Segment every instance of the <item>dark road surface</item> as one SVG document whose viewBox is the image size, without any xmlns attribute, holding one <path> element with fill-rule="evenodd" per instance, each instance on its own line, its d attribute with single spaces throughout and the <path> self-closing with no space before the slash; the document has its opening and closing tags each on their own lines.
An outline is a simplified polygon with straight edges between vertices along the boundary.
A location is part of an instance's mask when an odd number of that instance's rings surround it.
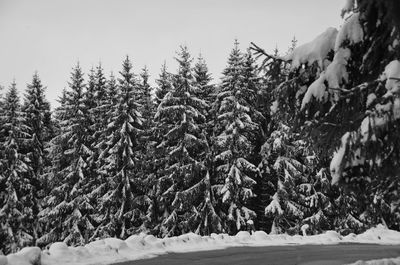
<svg viewBox="0 0 400 265">
<path fill-rule="evenodd" d="M 400 245 L 394 246 L 387 246 L 367 244 L 342 244 L 338 245 L 313 245 L 291 246 L 246 247 L 237 247 L 220 250 L 185 253 L 172 253 L 149 259 L 120 263 L 115 265 L 213 265 L 257 265 L 261 264 L 276 265 L 290 265 L 294 264 L 309 265 L 333 265 L 351 263 L 360 260 L 366 260 L 386 258 L 400 257 Z"/>
</svg>

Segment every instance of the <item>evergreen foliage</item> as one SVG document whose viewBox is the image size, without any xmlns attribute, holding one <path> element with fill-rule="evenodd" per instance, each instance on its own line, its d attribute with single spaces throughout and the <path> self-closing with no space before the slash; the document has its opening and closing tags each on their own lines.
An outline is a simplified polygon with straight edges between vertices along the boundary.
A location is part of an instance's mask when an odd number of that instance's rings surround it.
<svg viewBox="0 0 400 265">
<path fill-rule="evenodd" d="M 52 229 L 38 240 L 40 244 L 46 244 L 55 240 L 61 240 L 72 245 L 87 243 L 90 235 L 94 229 L 93 222 L 91 216 L 93 208 L 88 197 L 90 189 L 90 172 L 88 166 L 88 159 L 93 153 L 90 147 L 90 141 L 91 135 L 89 113 L 86 105 L 85 88 L 83 73 L 78 63 L 72 72 L 69 87 L 65 95 L 65 101 L 61 108 L 63 113 L 61 114 L 62 120 L 60 121 L 61 129 L 60 134 L 53 139 L 54 145 L 52 152 L 54 152 L 54 166 L 51 178 L 53 188 L 50 194 L 45 200 L 47 206 L 40 214 L 42 221 L 47 222 L 50 220 Z"/>
<path fill-rule="evenodd" d="M 159 76 L 159 79 L 156 80 L 156 82 L 158 86 L 155 93 L 156 97 L 156 101 L 157 105 L 159 105 L 163 99 L 166 94 L 172 90 L 172 75 L 168 72 L 167 71 L 167 67 L 165 61 L 161 68 L 161 72 Z"/>
<path fill-rule="evenodd" d="M 172 90 L 165 95 L 157 110 L 155 117 L 159 127 L 166 128 L 167 132 L 157 147 L 165 156 L 163 160 L 164 166 L 158 181 L 158 193 L 160 197 L 160 206 L 164 219 L 159 228 L 161 236 L 169 236 L 191 231 L 199 233 L 205 228 L 202 222 L 210 222 L 211 230 L 218 229 L 218 220 L 209 197 L 204 198 L 204 194 L 210 194 L 209 176 L 205 166 L 204 160 L 208 147 L 206 138 L 200 126 L 206 119 L 202 112 L 207 105 L 205 101 L 196 97 L 196 89 L 191 65 L 192 59 L 186 47 L 182 47 L 176 59 L 179 65 L 178 72 L 174 77 Z"/>
<path fill-rule="evenodd" d="M 44 169 L 50 165 L 50 160 L 46 148 L 50 139 L 54 136 L 49 102 L 45 99 L 45 90 L 37 73 L 33 75 L 32 83 L 28 84 L 25 95 L 24 104 L 22 108 L 24 119 L 23 121 L 24 127 L 28 129 L 29 138 L 25 142 L 23 146 L 23 151 L 29 160 L 29 165 L 31 169 L 31 177 L 30 182 L 32 186 L 32 192 L 31 196 L 33 201 L 32 210 L 34 218 L 32 225 L 33 241 L 34 245 L 36 240 L 42 231 L 37 218 L 39 212 L 42 208 L 41 203 L 46 193 L 46 188 L 47 182 L 44 177 Z"/>
<path fill-rule="evenodd" d="M 307 233 L 315 234 L 334 229 L 343 234 L 361 232 L 381 222 L 392 229 L 400 229 L 400 140 L 400 82 L 400 23 L 398 13 L 400 7 L 396 0 L 351 0 L 342 14 L 346 18 L 340 30 L 330 28 L 310 43 L 298 46 L 294 37 L 288 51 L 282 56 L 276 48 L 271 56 L 253 43 L 252 49 L 241 53 L 237 40 L 230 54 L 220 82 L 215 83 L 201 54 L 194 65 L 187 47 L 181 47 L 176 59 L 178 66 L 176 74 L 168 73 L 165 62 L 153 89 L 147 67 L 136 77 L 129 56 L 124 60 L 117 79 L 113 74 L 106 78 L 101 64 L 89 71 L 87 82 L 79 65 L 73 68 L 70 81 L 59 99 L 59 105 L 51 112 L 41 80 L 36 72 L 25 90 L 24 103 L 20 104 L 15 81 L 6 93 L 0 96 L 0 248 L 6 255 L 28 245 L 45 246 L 58 240 L 73 245 L 81 245 L 99 238 L 114 237 L 123 238 L 143 232 L 163 237 L 191 232 L 202 235 L 217 233 L 235 234 L 239 231 L 248 229 L 253 221 L 256 229 L 274 233 L 298 234 L 307 226 Z"/>
<path fill-rule="evenodd" d="M 216 137 L 214 145 L 216 152 L 215 160 L 219 187 L 218 194 L 222 204 L 220 216 L 224 221 L 224 226 L 223 230 L 229 233 L 234 233 L 246 225 L 247 221 L 256 218 L 255 212 L 247 207 L 249 199 L 254 196 L 253 187 L 256 184 L 254 178 L 258 173 L 257 167 L 247 160 L 252 150 L 251 140 L 254 134 L 258 129 L 258 125 L 252 121 L 251 115 L 251 105 L 249 101 L 255 96 L 255 92 L 245 78 L 244 58 L 238 47 L 238 43 L 235 41 L 235 46 L 228 59 L 228 64 L 223 73 L 221 88 L 217 95 L 216 106 L 217 119 L 216 123 Z"/>
<path fill-rule="evenodd" d="M 135 171 L 138 164 L 138 157 L 137 153 L 142 123 L 142 116 L 139 111 L 141 107 L 137 97 L 138 83 L 132 70 L 132 65 L 128 56 L 123 63 L 118 82 L 118 101 L 110 114 L 109 124 L 107 126 L 107 138 L 106 147 L 104 151 L 105 162 L 102 166 L 101 170 L 105 173 L 107 177 L 102 189 L 104 192 L 100 200 L 100 211 L 103 215 L 101 224 L 100 233 L 103 236 L 116 236 L 124 238 L 133 233 L 134 226 L 136 223 L 136 216 L 135 211 L 137 186 L 136 181 L 137 172 Z"/>
<path fill-rule="evenodd" d="M 35 205 L 34 193 L 32 183 L 32 170 L 30 166 L 28 157 L 22 152 L 22 148 L 29 136 L 29 128 L 25 126 L 24 115 L 22 114 L 20 102 L 15 82 L 13 82 L 5 96 L 1 116 L 1 120 L 2 124 L 1 129 L 2 141 L 0 144 L 0 207 L 0 234 L 2 237 L 0 244 L 5 253 L 14 252 L 23 247 L 33 243 L 34 237 L 32 223 L 34 216 L 32 209 Z"/>
</svg>

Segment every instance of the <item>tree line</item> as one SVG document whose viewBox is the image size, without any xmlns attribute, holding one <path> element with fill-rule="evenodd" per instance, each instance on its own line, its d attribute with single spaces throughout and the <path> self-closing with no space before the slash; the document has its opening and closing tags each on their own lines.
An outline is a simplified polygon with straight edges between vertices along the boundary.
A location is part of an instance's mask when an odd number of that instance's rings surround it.
<svg viewBox="0 0 400 265">
<path fill-rule="evenodd" d="M 398 48 L 383 54 L 378 51 L 392 45 L 399 35 L 387 6 L 373 1 L 360 1 L 356 11 L 364 15 L 360 19 L 366 41 L 355 43 L 344 41 L 338 49 L 329 51 L 325 59 L 333 63 L 339 52 L 348 49 L 351 53 L 346 62 L 347 78 L 342 78 L 335 88 L 326 81 L 327 92 L 322 100 L 315 98 L 304 102 L 307 88 L 320 79 L 326 68 L 317 62 L 296 64 L 276 51 L 271 56 L 255 45 L 242 53 L 236 41 L 229 55 L 221 80 L 214 82 L 203 58 L 193 59 L 186 47 L 181 47 L 176 58 L 178 70 L 171 74 L 164 63 L 154 88 L 149 84 L 149 74 L 146 68 L 135 74 L 130 58 L 126 57 L 118 74 L 107 77 L 101 65 L 91 69 L 86 78 L 79 64 L 73 68 L 68 86 L 59 98 L 59 106 L 52 111 L 45 97 L 45 89 L 37 72 L 27 87 L 21 103 L 14 81 L 0 102 L 0 247 L 6 254 L 27 245 L 45 246 L 53 242 L 62 241 L 72 245 L 81 245 L 99 238 L 112 237 L 126 238 L 130 235 L 143 232 L 162 237 L 192 232 L 203 235 L 214 233 L 234 234 L 246 228 L 249 220 L 253 221 L 256 229 L 274 233 L 298 234 L 305 223 L 310 234 L 334 229 L 342 233 L 357 233 L 380 222 L 399 230 L 400 215 L 399 174 L 399 98 L 395 83 L 388 86 L 390 79 L 379 78 L 389 63 L 400 57 Z M 297 51 L 294 40 L 288 54 Z M 255 57 L 265 58 L 258 66 Z"/>
</svg>

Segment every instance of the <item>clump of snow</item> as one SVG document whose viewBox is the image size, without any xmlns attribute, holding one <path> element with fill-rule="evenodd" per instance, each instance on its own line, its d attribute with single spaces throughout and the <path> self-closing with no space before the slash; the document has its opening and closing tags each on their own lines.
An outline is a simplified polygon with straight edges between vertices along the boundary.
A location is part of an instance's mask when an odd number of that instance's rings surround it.
<svg viewBox="0 0 400 265">
<path fill-rule="evenodd" d="M 348 242 L 352 242 L 354 239 L 354 242 L 360 243 L 381 242 L 384 244 L 393 245 L 400 244 L 400 232 L 398 231 L 394 231 L 386 228 L 384 225 L 380 224 L 375 227 L 372 228 L 363 233 L 352 238 L 343 238 Z"/>
<path fill-rule="evenodd" d="M 282 215 L 283 213 L 283 211 L 280 205 L 280 202 L 278 193 L 275 193 L 273 196 L 272 200 L 269 205 L 265 208 L 265 214 L 275 214 Z"/>
<path fill-rule="evenodd" d="M 345 3 L 341 11 L 341 15 L 343 18 L 344 14 L 345 14 L 352 11 L 354 7 L 355 3 L 355 0 L 345 0 Z"/>
<path fill-rule="evenodd" d="M 330 27 L 324 32 L 318 36 L 312 41 L 299 46 L 294 49 L 292 53 L 282 58 L 284 59 L 292 61 L 291 68 L 294 69 L 299 67 L 303 64 L 311 64 L 317 61 L 319 66 L 322 70 L 324 65 L 323 63 L 327 55 L 330 51 L 334 49 L 336 37 L 338 33 L 337 28 Z"/>
<path fill-rule="evenodd" d="M 262 231 L 257 231 L 252 234 L 252 235 L 255 239 L 257 241 L 261 241 L 268 240 L 269 238 L 268 234 L 266 232 Z"/>
<path fill-rule="evenodd" d="M 270 108 L 270 113 L 271 115 L 276 113 L 278 109 L 279 105 L 278 101 L 276 99 L 272 104 Z"/>
<path fill-rule="evenodd" d="M 0 265 L 7 265 L 8 261 L 7 262 L 7 257 L 3 255 L 0 254 Z"/>
<path fill-rule="evenodd" d="M 342 136 L 341 141 L 341 145 L 340 147 L 334 154 L 330 164 L 330 170 L 332 178 L 332 184 L 335 184 L 339 182 L 342 173 L 342 169 L 343 159 L 346 152 L 348 142 L 350 137 L 350 134 L 351 133 L 347 132 Z"/>
<path fill-rule="evenodd" d="M 374 102 L 377 97 L 375 94 L 376 93 L 370 93 L 367 98 L 366 105 L 368 107 Z"/>
<path fill-rule="evenodd" d="M 318 79 L 315 80 L 310 86 L 304 96 L 302 100 L 301 109 L 305 109 L 304 108 L 311 100 L 313 96 L 315 98 L 319 101 L 323 101 L 326 97 L 326 87 L 324 83 L 325 79 L 325 73 L 323 72 Z"/>
<path fill-rule="evenodd" d="M 355 44 L 361 42 L 363 39 L 364 34 L 360 23 L 359 16 L 359 12 L 352 14 L 345 22 L 342 26 L 337 35 L 334 46 L 335 51 L 337 51 L 341 46 L 344 41 L 349 40 L 351 44 Z"/>
<path fill-rule="evenodd" d="M 305 224 L 301 226 L 302 235 L 305 236 L 308 234 L 306 233 L 309 228 L 309 225 L 307 224 Z"/>
<path fill-rule="evenodd" d="M 326 70 L 321 73 L 318 79 L 313 82 L 307 90 L 302 100 L 301 108 L 303 109 L 310 101 L 312 97 L 313 97 L 319 101 L 327 100 L 326 82 L 330 88 L 339 88 L 342 83 L 348 81 L 348 73 L 346 68 L 348 60 L 351 54 L 350 50 L 346 48 L 340 48 L 335 54 L 332 62 L 327 66 Z M 335 99 L 338 100 L 338 98 Z"/>
<path fill-rule="evenodd" d="M 400 91 L 400 61 L 398 60 L 393 60 L 386 66 L 384 71 L 381 76 L 382 81 L 386 80 L 385 88 L 389 91 L 393 93 L 399 93 Z"/>
<path fill-rule="evenodd" d="M 388 49 L 389 51 L 393 51 L 400 43 L 399 39 L 394 39 L 393 43 L 390 45 L 389 45 Z"/>
<path fill-rule="evenodd" d="M 328 83 L 330 88 L 338 88 L 343 82 L 343 80 L 348 83 L 348 75 L 346 67 L 351 54 L 350 50 L 346 48 L 340 48 L 335 54 L 334 58 L 332 62 L 327 68 L 325 72 L 325 78 Z"/>
<path fill-rule="evenodd" d="M 202 236 L 192 233 L 185 234 L 180 236 L 167 238 L 157 238 L 151 235 L 141 234 L 132 236 L 125 240 L 110 238 L 94 241 L 84 246 L 76 247 L 70 247 L 61 242 L 53 243 L 48 250 L 40 251 L 38 247 L 30 248 L 24 248 L 20 252 L 6 256 L 0 256 L 0 265 L 32 265 L 36 264 L 47 265 L 88 265 L 93 264 L 102 265 L 153 257 L 159 255 L 171 252 L 179 253 L 184 252 L 199 251 L 221 249 L 229 247 L 252 246 L 258 246 L 299 245 L 312 244 L 316 245 L 323 244 L 356 243 L 387 244 L 400 244 L 400 232 L 390 230 L 381 225 L 364 232 L 366 233 L 358 235 L 351 234 L 347 236 L 343 237 L 335 231 L 327 231 L 323 234 L 307 236 L 296 235 L 292 236 L 285 234 L 268 234 L 262 231 L 257 231 L 251 234 L 246 231 L 240 231 L 234 236 L 230 236 L 226 234 L 212 234 L 209 236 Z M 302 230 L 306 230 L 306 226 L 302 226 Z"/>
<path fill-rule="evenodd" d="M 5 261 L 3 261 L 5 260 L 0 258 L 0 264 L 17 265 L 27 265 L 40 264 L 41 256 L 41 252 L 40 248 L 36 247 L 26 247 L 17 253 L 8 255 Z"/>
<path fill-rule="evenodd" d="M 236 240 L 239 242 L 244 242 L 249 241 L 251 240 L 251 236 L 249 232 L 245 231 L 239 231 L 236 235 Z"/>
</svg>

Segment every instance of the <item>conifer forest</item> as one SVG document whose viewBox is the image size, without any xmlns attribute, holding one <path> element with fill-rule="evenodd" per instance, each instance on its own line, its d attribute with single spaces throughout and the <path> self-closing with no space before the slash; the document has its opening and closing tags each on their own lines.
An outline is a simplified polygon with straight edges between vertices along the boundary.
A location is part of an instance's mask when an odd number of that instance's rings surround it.
<svg viewBox="0 0 400 265">
<path fill-rule="evenodd" d="M 333 229 L 342 234 L 359 233 L 378 224 L 400 231 L 400 19 L 400 3 L 395 0 L 356 0 L 343 9 L 344 24 L 340 29 L 330 28 L 303 45 L 294 38 L 288 49 L 267 51 L 254 42 L 245 51 L 239 48 L 239 40 L 232 40 L 232 46 L 226 49 L 226 62 L 221 78 L 213 78 L 202 55 L 191 53 L 188 46 L 176 47 L 177 70 L 162 64 L 158 76 L 151 77 L 146 67 L 136 66 L 134 57 L 121 58 L 121 66 L 110 74 L 105 72 L 101 63 L 85 73 L 77 62 L 55 108 L 46 98 L 46 83 L 36 71 L 27 86 L 16 81 L 1 89 L 0 108 L 0 248 L 4 254 L 15 252 L 25 246 L 45 247 L 54 242 L 61 241 L 73 246 L 83 245 L 100 238 L 113 237 L 124 239 L 134 234 L 145 233 L 160 237 L 170 237 L 190 232 L 201 235 L 216 233 L 232 234 L 245 230 L 253 223 L 255 229 L 274 234 L 300 234 L 302 225 L 307 224 L 312 235 Z"/>
</svg>

